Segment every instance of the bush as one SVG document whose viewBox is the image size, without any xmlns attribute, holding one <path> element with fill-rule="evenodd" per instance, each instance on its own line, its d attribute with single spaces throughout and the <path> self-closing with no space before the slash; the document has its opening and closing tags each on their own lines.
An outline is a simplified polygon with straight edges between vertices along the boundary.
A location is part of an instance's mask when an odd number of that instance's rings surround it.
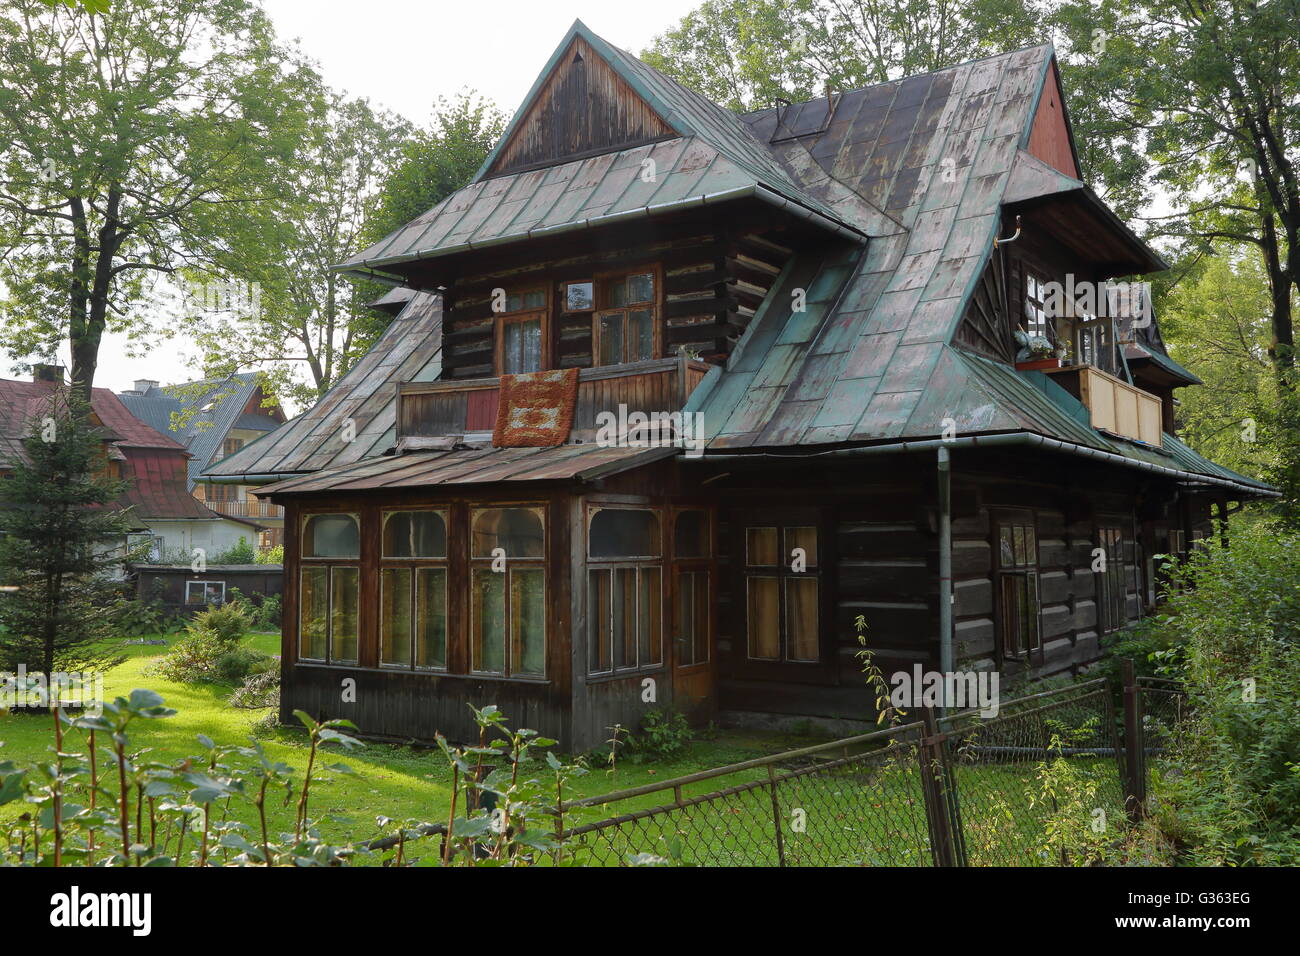
<svg viewBox="0 0 1300 956">
<path fill-rule="evenodd" d="M 225 684 L 239 684 L 251 675 L 259 674 L 273 667 L 275 662 L 271 656 L 253 649 L 244 647 L 237 647 L 219 655 L 214 663 L 215 681 Z"/>
<path fill-rule="evenodd" d="M 238 602 L 208 607 L 194 617 L 184 635 L 153 667 L 155 672 L 168 679 L 184 683 L 193 683 L 207 681 L 236 682 L 248 674 L 254 665 L 251 661 L 232 656 L 245 650 L 239 646 L 251 624 L 244 609 Z"/>
<path fill-rule="evenodd" d="M 208 556 L 207 563 L 213 565 L 256 564 L 257 554 L 246 538 L 241 537 L 238 543 L 225 550 Z"/>
<path fill-rule="evenodd" d="M 275 564 L 282 565 L 284 558 L 284 548 L 282 544 L 273 547 L 260 549 L 256 556 L 256 563 L 261 564 Z"/>
<path fill-rule="evenodd" d="M 1300 685 L 1300 536 L 1265 526 L 1235 529 L 1228 549 L 1213 541 L 1173 573 L 1178 589 L 1171 594 L 1166 612 L 1150 625 L 1152 641 L 1167 639 L 1179 652 L 1191 713 L 1176 738 L 1171 770 L 1156 781 L 1156 821 L 1181 847 L 1185 862 L 1197 865 L 1300 864 Z"/>
<path fill-rule="evenodd" d="M 672 759 L 684 751 L 690 739 L 690 728 L 684 715 L 672 709 L 652 709 L 643 716 L 639 732 L 628 737 L 627 747 L 635 761 Z"/>
<path fill-rule="evenodd" d="M 260 595 L 260 603 L 255 603 L 244 595 L 238 588 L 230 588 L 225 604 L 239 607 L 249 622 L 249 626 L 259 631 L 278 631 L 281 625 L 282 611 L 282 600 L 280 595 Z"/>
<path fill-rule="evenodd" d="M 279 702 L 280 682 L 279 668 L 271 667 L 248 676 L 232 695 L 230 701 L 232 706 L 245 709 L 260 709 L 277 707 Z"/>
</svg>

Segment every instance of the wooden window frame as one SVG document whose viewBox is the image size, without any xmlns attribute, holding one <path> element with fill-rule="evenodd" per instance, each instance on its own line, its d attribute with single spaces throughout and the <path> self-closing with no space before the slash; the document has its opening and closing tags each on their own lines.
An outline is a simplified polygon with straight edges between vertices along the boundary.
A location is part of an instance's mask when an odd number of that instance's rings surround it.
<svg viewBox="0 0 1300 956">
<path fill-rule="evenodd" d="M 1041 661 L 1043 656 L 1041 569 L 1041 556 L 1036 512 L 994 512 L 991 524 L 992 536 L 991 547 L 993 559 L 992 565 L 997 651 L 1000 659 L 1030 662 Z M 1010 647 L 1008 640 L 1009 620 L 1004 581 L 1009 578 L 1023 578 L 1027 588 L 1032 581 L 1035 611 L 1032 631 L 1028 633 L 1016 632 L 1016 648 Z M 1032 561 L 1004 567 L 1001 549 L 1002 528 L 1024 528 L 1032 531 L 1034 538 Z M 1012 535 L 1014 551 L 1014 530 Z"/>
<path fill-rule="evenodd" d="M 502 503 L 478 502 L 468 504 L 468 534 L 465 542 L 467 619 L 468 629 L 466 644 L 466 672 L 474 677 L 532 683 L 545 683 L 549 678 L 549 657 L 552 637 L 549 627 L 549 614 L 544 614 L 542 620 L 542 651 L 543 669 L 541 674 L 515 674 L 512 667 L 514 631 L 511 601 L 513 574 L 522 564 L 524 569 L 541 569 L 543 573 L 543 604 L 547 601 L 553 588 L 548 559 L 550 536 L 548 525 L 548 508 L 544 501 Z M 505 571 L 496 572 L 491 571 L 492 557 L 474 557 L 473 539 L 476 514 L 491 510 L 532 510 L 538 512 L 542 523 L 542 544 L 540 557 L 507 557 Z M 505 577 L 505 644 L 501 671 L 485 671 L 474 669 L 474 657 L 477 626 L 474 595 L 475 571 L 486 568 L 488 573 L 499 573 Z"/>
<path fill-rule="evenodd" d="M 1105 571 L 1096 572 L 1097 628 L 1099 635 L 1111 634 L 1123 629 L 1129 623 L 1128 608 L 1128 571 L 1124 553 L 1125 540 L 1124 531 L 1124 518 L 1106 517 L 1099 519 L 1096 526 L 1095 546 L 1103 549 L 1106 556 Z M 1113 534 L 1117 546 L 1115 555 L 1111 553 L 1109 537 Z M 1116 606 L 1114 588 L 1116 580 L 1121 587 Z M 1117 622 L 1111 615 L 1117 611 Z"/>
<path fill-rule="evenodd" d="M 225 581 L 199 580 L 187 580 L 185 582 L 185 594 L 184 607 L 197 606 L 207 607 L 224 605 L 227 590 Z M 206 600 L 206 588 L 211 585 L 220 585 L 222 599 L 214 605 Z M 190 589 L 195 585 L 204 585 L 204 600 L 197 602 L 189 601 Z"/>
<path fill-rule="evenodd" d="M 451 522 L 450 509 L 444 506 L 407 506 L 394 508 L 381 508 L 378 513 L 379 527 L 379 554 L 375 584 L 378 603 L 375 619 L 376 637 L 376 664 L 379 669 L 389 671 L 427 673 L 449 673 L 451 650 L 451 621 L 450 604 L 452 583 L 450 566 L 451 536 Z M 419 556 L 399 557 L 385 555 L 383 544 L 387 521 L 394 514 L 431 513 L 438 514 L 442 520 L 446 542 L 445 553 L 442 557 Z M 416 599 L 420 569 L 443 569 L 443 666 L 417 665 L 416 636 L 419 630 Z M 388 663 L 383 661 L 384 635 L 384 572 L 391 569 L 410 569 L 409 595 L 411 604 L 410 664 Z"/>
<path fill-rule="evenodd" d="M 580 315 L 597 312 L 598 280 L 594 277 L 559 279 L 558 288 L 559 313 L 565 315 Z M 570 285 L 588 283 L 592 285 L 592 307 L 588 309 L 568 309 L 567 288 Z"/>
<path fill-rule="evenodd" d="M 347 509 L 326 509 L 305 510 L 299 513 L 297 542 L 298 582 L 295 661 L 318 665 L 358 668 L 362 666 L 364 635 L 362 601 L 365 588 L 363 552 L 365 545 L 365 531 L 362 511 Z M 355 570 L 357 574 L 357 660 L 336 660 L 334 656 L 333 612 L 334 578 L 335 570 Z M 358 533 L 358 548 L 355 556 L 340 556 L 318 557 L 305 555 L 305 528 L 310 519 L 326 515 L 344 515 L 354 518 Z M 324 658 L 303 656 L 302 621 L 305 607 L 303 582 L 307 571 L 318 568 L 326 569 L 326 593 L 328 598 L 326 613 L 326 632 L 323 638 L 325 654 Z"/>
<path fill-rule="evenodd" d="M 714 571 L 716 543 L 713 528 L 713 511 L 705 505 L 682 505 L 669 508 L 667 512 L 668 525 L 665 546 L 670 556 L 669 580 L 666 584 L 670 598 L 670 619 L 665 619 L 672 649 L 674 664 L 680 669 L 706 669 L 712 661 L 714 637 L 713 607 L 712 603 L 717 585 Z M 679 604 L 678 577 L 680 573 L 702 574 L 705 583 L 706 629 L 703 642 L 704 658 L 681 664 L 679 652 L 680 636 L 676 634 L 676 619 L 675 611 Z M 687 512 L 700 512 L 704 517 L 705 540 L 704 556 L 679 556 L 676 549 L 676 523 L 680 515 Z"/>
<path fill-rule="evenodd" d="M 667 667 L 667 634 L 666 621 L 668 589 L 668 542 L 665 537 L 672 532 L 665 530 L 665 508 L 649 505 L 593 501 L 586 505 L 585 519 L 586 541 L 586 585 L 590 599 L 595 574 L 608 574 L 611 596 L 619 570 L 632 570 L 636 603 L 633 614 L 638 630 L 633 642 L 637 655 L 637 662 L 632 665 L 615 666 L 612 643 L 608 649 L 609 668 L 595 669 L 592 659 L 599 633 L 594 626 L 594 621 L 588 620 L 588 644 L 587 675 L 598 679 L 661 672 Z M 608 510 L 638 511 L 653 514 L 659 526 L 659 554 L 611 557 L 592 557 L 591 552 L 591 526 L 597 514 Z M 658 636 L 659 660 L 646 662 L 639 660 L 642 644 L 639 632 L 642 572 L 646 570 L 657 570 L 659 578 L 658 599 Z M 611 625 L 610 636 L 612 642 L 613 632 Z"/>
<path fill-rule="evenodd" d="M 826 587 L 822 572 L 826 564 L 824 545 L 826 536 L 822 521 L 778 518 L 768 521 L 746 521 L 740 525 L 740 566 L 743 580 L 744 620 L 744 660 L 752 666 L 782 665 L 799 668 L 824 666 L 826 653 L 822 640 L 822 627 L 825 616 Z M 788 622 L 789 606 L 787 594 L 789 581 L 811 579 L 817 581 L 816 615 L 817 657 L 811 660 L 791 657 Z M 753 657 L 749 617 L 751 580 L 769 578 L 777 580 L 777 617 L 779 656 L 772 658 Z M 788 557 L 787 532 L 795 528 L 812 528 L 817 540 L 817 563 L 802 572 L 795 572 L 784 558 Z M 775 529 L 777 536 L 777 562 L 774 566 L 749 564 L 748 542 L 750 530 Z"/>
<path fill-rule="evenodd" d="M 514 295 L 523 296 L 535 292 L 542 296 L 543 303 L 541 307 L 493 313 L 493 360 L 494 372 L 498 377 L 504 374 L 520 374 L 505 372 L 505 329 L 506 325 L 537 320 L 540 324 L 540 342 L 539 371 L 548 371 L 554 366 L 551 360 L 551 321 L 552 305 L 547 292 L 548 286 L 544 283 L 539 285 L 530 285 L 507 290 L 507 296 Z"/>
<path fill-rule="evenodd" d="M 592 368 L 611 367 L 643 359 L 629 360 L 625 358 L 621 362 L 605 364 L 600 362 L 601 350 L 601 320 L 608 313 L 623 312 L 625 326 L 624 343 L 624 355 L 626 355 L 626 319 L 629 312 L 647 305 L 651 313 L 651 327 L 652 331 L 651 354 L 645 360 L 652 360 L 663 355 L 663 305 L 665 296 L 663 279 L 664 273 L 662 262 L 651 262 L 635 267 L 596 273 L 594 279 L 595 307 L 592 313 Z M 605 285 L 608 280 L 646 273 L 652 274 L 654 283 L 654 294 L 648 302 L 627 303 L 622 306 L 610 306 L 605 300 Z"/>
</svg>

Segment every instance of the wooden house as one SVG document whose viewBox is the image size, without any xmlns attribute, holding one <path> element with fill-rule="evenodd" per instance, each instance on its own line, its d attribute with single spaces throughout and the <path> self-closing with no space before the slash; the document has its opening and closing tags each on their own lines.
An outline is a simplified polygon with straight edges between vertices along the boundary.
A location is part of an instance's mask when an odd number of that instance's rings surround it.
<svg viewBox="0 0 1300 956">
<path fill-rule="evenodd" d="M 1106 284 L 1166 266 L 1082 181 L 1052 49 L 1047 44 L 806 103 L 736 115 L 685 89 L 577 24 L 568 32 L 474 182 L 340 268 L 392 280 L 409 291 L 385 336 L 312 410 L 207 469 L 209 478 L 253 484 L 287 509 L 282 710 L 352 718 L 365 733 L 400 738 L 471 735 L 470 705 L 498 704 L 512 720 L 584 749 L 606 739 L 610 725 L 635 726 L 649 707 L 674 707 L 700 719 L 870 719 L 871 701 L 860 671 L 857 619 L 882 668 L 998 669 L 1009 677 L 1069 672 L 1097 659 L 1102 637 L 1141 617 L 1156 599 L 1155 554 L 1184 551 L 1243 502 L 1273 492 L 1202 457 L 1174 437 L 1175 390 L 1196 380 L 1170 357 L 1134 289 Z"/>
</svg>

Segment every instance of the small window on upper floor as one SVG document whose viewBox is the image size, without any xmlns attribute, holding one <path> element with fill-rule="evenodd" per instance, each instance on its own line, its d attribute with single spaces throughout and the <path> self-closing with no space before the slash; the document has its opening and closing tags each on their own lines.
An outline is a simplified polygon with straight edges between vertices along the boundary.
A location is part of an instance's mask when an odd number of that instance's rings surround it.
<svg viewBox="0 0 1300 956">
<path fill-rule="evenodd" d="M 1024 325 L 1026 333 L 1031 336 L 1048 336 L 1049 317 L 1045 304 L 1047 296 L 1046 283 L 1042 278 L 1032 272 L 1026 274 L 1026 290 L 1024 304 Z"/>
<path fill-rule="evenodd" d="M 657 273 L 649 268 L 599 279 L 598 311 L 595 317 L 593 331 L 597 365 L 611 365 L 653 359 L 657 351 Z"/>
</svg>

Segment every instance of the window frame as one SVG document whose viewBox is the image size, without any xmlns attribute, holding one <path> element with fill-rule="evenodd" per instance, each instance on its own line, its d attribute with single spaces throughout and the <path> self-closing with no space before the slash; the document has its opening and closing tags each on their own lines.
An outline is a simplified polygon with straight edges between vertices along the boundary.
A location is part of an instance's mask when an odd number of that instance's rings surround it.
<svg viewBox="0 0 1300 956">
<path fill-rule="evenodd" d="M 664 670 L 668 664 L 666 614 L 668 607 L 668 544 L 665 528 L 665 509 L 651 504 L 598 501 L 588 501 L 585 510 L 585 525 L 586 585 L 588 603 L 586 673 L 593 680 L 620 678 L 632 675 L 654 673 Z M 594 654 L 600 635 L 590 614 L 595 575 L 604 574 L 608 576 L 609 592 L 612 598 L 620 570 L 631 570 L 633 574 L 633 591 L 636 603 L 631 616 L 637 630 L 632 642 L 637 654 L 636 664 L 619 666 L 615 664 L 612 620 L 613 604 L 610 600 L 611 625 L 609 629 L 608 667 L 600 670 L 595 667 Z M 637 511 L 653 515 L 658 524 L 659 554 L 609 557 L 593 557 L 591 553 L 591 527 L 599 512 L 610 510 Z M 641 662 L 642 638 L 640 632 L 643 573 L 655 570 L 658 574 L 658 661 Z M 645 646 L 655 647 L 654 635 L 651 635 Z"/>
<path fill-rule="evenodd" d="M 995 632 L 997 652 L 1000 659 L 1027 662 L 1042 661 L 1044 644 L 1042 622 L 1041 549 L 1037 525 L 1037 512 L 1028 511 L 1000 511 L 993 514 L 991 524 L 991 539 Z M 1008 611 L 1005 598 L 1006 579 L 1022 578 L 1026 589 L 1032 583 L 1035 610 L 1032 633 L 1017 631 L 1015 648 L 1008 647 Z M 1031 561 L 1004 566 L 1001 545 L 1003 528 L 1012 529 L 1013 563 L 1016 527 L 1032 532 L 1034 539 Z"/>
<path fill-rule="evenodd" d="M 656 261 L 629 268 L 596 273 L 594 277 L 594 308 L 592 312 L 592 368 L 603 368 L 655 359 L 663 355 L 663 335 L 662 320 L 664 295 L 662 263 Z M 610 306 L 606 300 L 606 283 L 612 279 L 623 278 L 643 274 L 651 274 L 655 289 L 650 300 L 626 303 L 621 306 Z M 645 358 L 627 359 L 627 327 L 629 312 L 650 310 L 651 332 L 651 354 Z M 604 316 L 622 312 L 624 336 L 623 359 L 614 363 L 602 363 L 600 359 L 602 348 L 601 324 Z"/>
<path fill-rule="evenodd" d="M 450 604 L 452 587 L 451 572 L 451 522 L 450 509 L 445 506 L 421 506 L 388 507 L 378 509 L 379 533 L 379 556 L 376 571 L 376 591 L 378 598 L 375 629 L 376 635 L 376 667 L 386 671 L 429 673 L 448 673 L 450 668 L 452 638 Z M 442 519 L 446 545 L 443 557 L 419 556 L 399 557 L 384 554 L 384 541 L 387 522 L 394 514 L 434 513 Z M 442 665 L 421 665 L 417 663 L 417 638 L 419 628 L 417 596 L 419 592 L 419 571 L 427 569 L 441 569 L 443 573 L 443 636 Z M 410 580 L 407 586 L 410 605 L 409 664 L 384 662 L 385 616 L 385 583 L 387 570 L 410 570 Z"/>
<path fill-rule="evenodd" d="M 295 662 L 329 666 L 357 668 L 362 667 L 363 649 L 365 639 L 364 626 L 363 593 L 365 589 L 362 554 L 365 540 L 362 511 L 350 509 L 312 509 L 299 512 L 296 547 L 298 564 Z M 357 525 L 358 543 L 356 556 L 305 556 L 305 529 L 310 519 L 321 515 L 345 515 L 353 518 Z M 334 655 L 334 578 L 336 570 L 355 570 L 357 577 L 357 659 L 336 659 Z M 325 657 L 307 657 L 303 655 L 304 580 L 308 570 L 326 568 L 326 630 L 323 636 Z"/>
<path fill-rule="evenodd" d="M 509 311 L 493 312 L 493 363 L 495 375 L 499 377 L 504 374 L 522 374 L 518 372 L 509 373 L 505 371 L 505 330 L 507 325 L 538 320 L 540 329 L 540 335 L 538 371 L 551 370 L 551 306 L 547 283 L 540 283 L 506 289 L 506 296 L 518 295 L 521 299 L 530 293 L 539 293 L 543 299 L 541 307 L 523 308 Z"/>
<path fill-rule="evenodd" d="M 1129 623 L 1128 606 L 1128 572 L 1124 552 L 1125 545 L 1124 526 L 1125 519 L 1107 516 L 1098 519 L 1095 530 L 1094 547 L 1102 547 L 1106 556 L 1106 570 L 1093 574 L 1096 581 L 1097 630 L 1099 635 L 1108 635 L 1123 629 Z M 1117 546 L 1115 555 L 1111 553 L 1108 537 L 1113 534 Z M 1114 583 L 1117 579 L 1122 589 L 1115 604 Z M 1118 621 L 1112 619 L 1112 611 L 1117 611 Z"/>
<path fill-rule="evenodd" d="M 829 577 L 821 573 L 828 565 L 826 528 L 820 517 L 777 514 L 762 520 L 742 520 L 737 526 L 741 532 L 737 543 L 744 609 L 743 659 L 748 666 L 761 669 L 776 666 L 786 666 L 794 670 L 809 670 L 827 667 L 827 651 L 823 638 L 823 625 L 827 618 L 825 610 Z M 757 657 L 752 655 L 753 643 L 750 624 L 751 582 L 760 579 L 776 579 L 777 593 L 778 657 Z M 789 631 L 789 581 L 816 580 L 816 598 L 814 602 L 817 655 L 815 659 L 802 659 L 791 656 L 791 639 Z M 781 560 L 787 555 L 788 531 L 797 528 L 811 528 L 816 535 L 817 561 L 802 572 L 792 571 L 789 560 Z M 750 564 L 748 544 L 750 530 L 775 529 L 777 536 L 777 563 L 773 565 Z"/>
<path fill-rule="evenodd" d="M 670 571 L 667 585 L 669 598 L 669 618 L 665 618 L 667 644 L 672 646 L 673 664 L 680 670 L 706 669 L 712 661 L 715 627 L 712 602 L 716 588 L 716 576 L 714 572 L 716 542 L 712 510 L 705 505 L 680 505 L 669 508 L 666 515 L 668 525 L 664 543 L 670 559 Z M 677 634 L 677 610 L 680 605 L 679 577 L 684 573 L 702 576 L 705 589 L 705 633 L 703 637 L 704 658 L 683 663 L 680 656 L 681 636 Z M 677 551 L 676 524 L 679 517 L 686 512 L 700 512 L 704 517 L 705 546 L 703 556 L 680 556 Z M 692 646 L 692 658 L 696 649 Z"/>
<path fill-rule="evenodd" d="M 206 580 L 200 579 L 192 580 L 186 579 L 185 584 L 184 607 L 207 607 L 224 605 L 226 601 L 227 586 L 225 581 Z M 206 588 L 211 585 L 219 585 L 221 589 L 221 600 L 215 604 L 206 600 Z M 199 602 L 191 602 L 189 598 L 191 588 L 195 585 L 204 585 L 204 600 Z"/>
<path fill-rule="evenodd" d="M 542 674 L 515 674 L 513 668 L 514 636 L 515 632 L 512 603 L 514 573 L 522 565 L 524 570 L 541 569 L 543 576 L 543 607 L 552 588 L 548 557 L 550 535 L 548 524 L 548 509 L 545 502 L 515 502 L 501 503 L 487 501 L 468 504 L 468 533 L 465 543 L 466 618 L 468 625 L 466 640 L 466 673 L 477 678 L 543 683 L 549 680 L 549 658 L 552 637 L 549 626 L 549 614 L 544 614 L 542 622 Z M 492 572 L 491 567 L 493 557 L 474 557 L 474 521 L 479 513 L 492 510 L 529 510 L 537 512 L 542 524 L 542 540 L 541 555 L 534 557 L 508 557 L 504 572 Z M 504 602 L 505 642 L 501 671 L 478 670 L 474 667 L 477 636 L 476 603 L 474 591 L 477 570 L 503 574 L 505 581 Z"/>
</svg>

